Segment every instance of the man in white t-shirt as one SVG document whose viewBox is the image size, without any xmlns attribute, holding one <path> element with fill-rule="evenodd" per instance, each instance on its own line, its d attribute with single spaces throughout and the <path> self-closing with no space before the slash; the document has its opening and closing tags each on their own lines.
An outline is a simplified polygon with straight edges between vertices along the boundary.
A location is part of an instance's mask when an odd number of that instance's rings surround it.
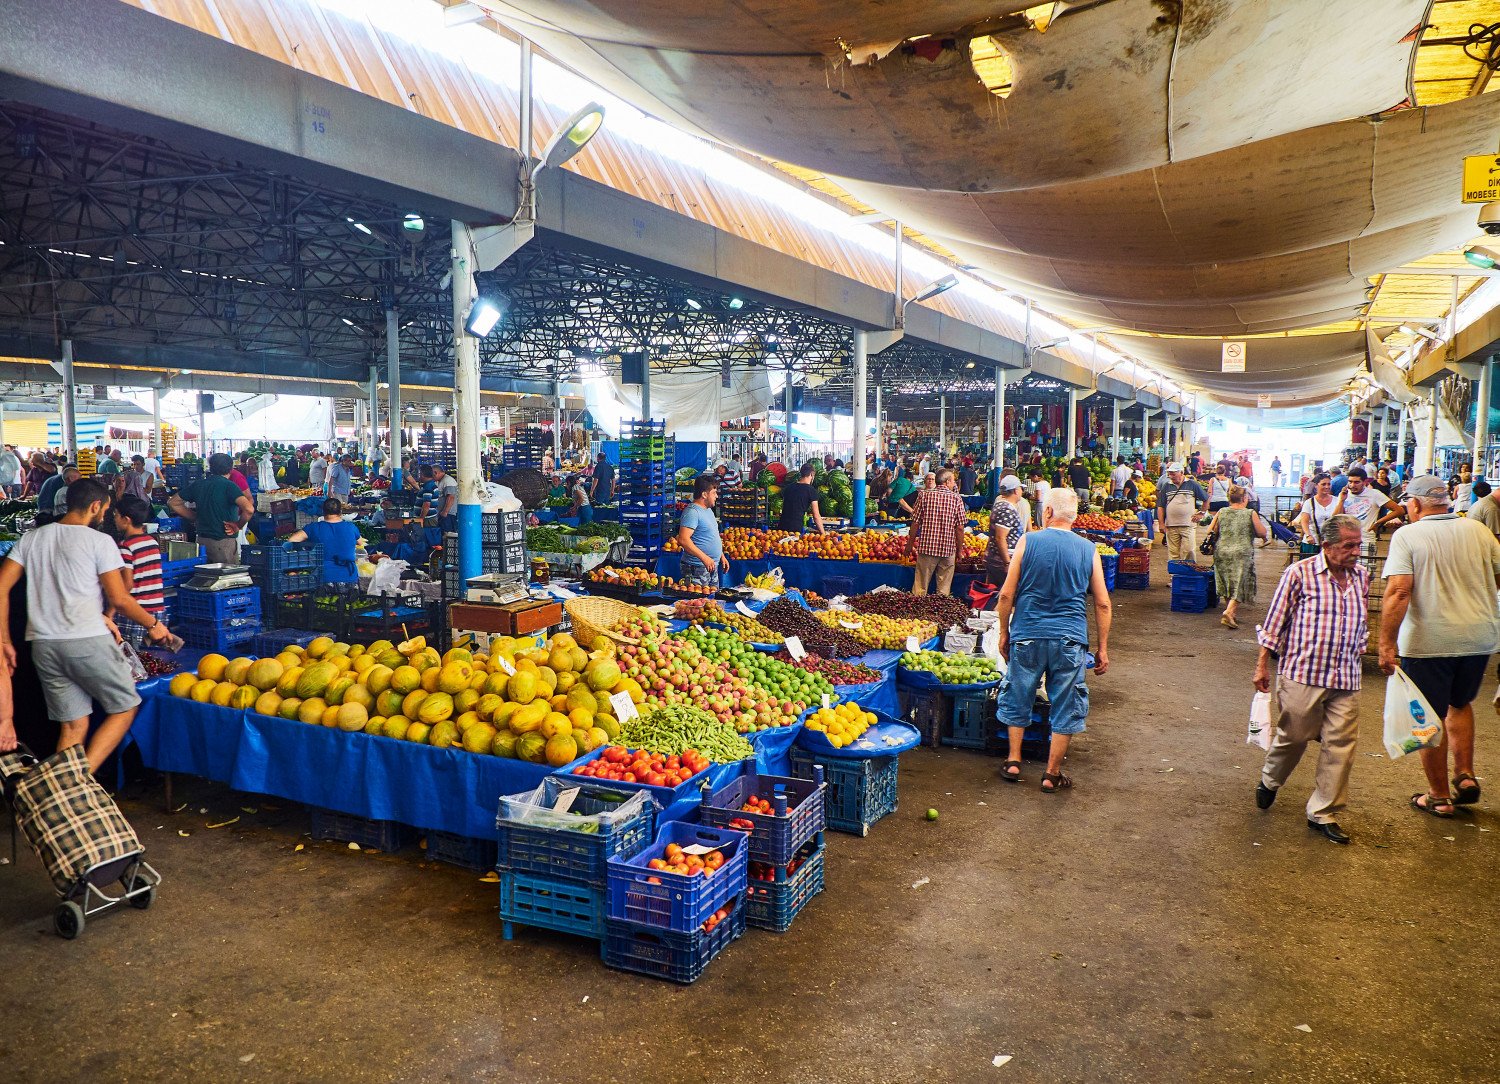
<svg viewBox="0 0 1500 1084">
<path fill-rule="evenodd" d="M 159 486 L 165 485 L 162 475 L 162 466 L 160 461 L 156 456 L 148 454 L 144 460 L 144 471 L 146 478 L 146 490 L 148 494 Z"/>
<path fill-rule="evenodd" d="M 1132 471 L 1123 457 L 1119 457 L 1117 465 L 1110 474 L 1111 496 L 1115 498 L 1122 498 L 1125 485 L 1132 475 Z"/>
<path fill-rule="evenodd" d="M 1040 517 L 1046 502 L 1047 496 L 1050 492 L 1051 486 L 1041 470 L 1033 469 L 1030 473 L 1030 479 L 1032 490 L 1034 494 L 1034 507 L 1037 518 L 1036 522 L 1040 525 Z"/>
<path fill-rule="evenodd" d="M 308 486 L 320 490 L 324 489 L 329 464 L 329 460 L 315 450 L 311 458 L 308 469 Z"/>
<path fill-rule="evenodd" d="M 0 489 L 8 496 L 14 497 L 19 494 L 22 478 L 21 462 L 14 449 L 14 445 L 4 445 L 0 450 Z"/>
<path fill-rule="evenodd" d="M 31 658 L 42 684 L 49 717 L 62 724 L 57 751 L 86 742 L 93 704 L 97 702 L 107 715 L 86 746 L 90 769 L 95 772 L 128 732 L 140 701 L 130 670 L 118 645 L 118 634 L 103 615 L 106 604 L 145 628 L 150 643 L 175 642 L 164 624 L 136 603 L 119 572 L 124 565 L 116 541 L 96 528 L 102 523 L 109 495 L 105 487 L 94 479 L 81 479 L 68 486 L 68 508 L 60 520 L 24 534 L 0 566 L 0 656 L 0 753 L 13 749 L 16 743 L 10 675 L 16 666 L 16 651 L 8 639 L 10 592 L 25 571 L 28 618 L 26 637 L 31 646 Z"/>
<path fill-rule="evenodd" d="M 1402 509 L 1385 494 L 1370 484 L 1367 472 L 1363 467 L 1356 466 L 1349 469 L 1347 483 L 1334 506 L 1333 514 L 1347 514 L 1359 520 L 1364 531 L 1364 546 L 1367 553 L 1372 553 L 1381 526 L 1401 520 L 1404 514 Z"/>
</svg>

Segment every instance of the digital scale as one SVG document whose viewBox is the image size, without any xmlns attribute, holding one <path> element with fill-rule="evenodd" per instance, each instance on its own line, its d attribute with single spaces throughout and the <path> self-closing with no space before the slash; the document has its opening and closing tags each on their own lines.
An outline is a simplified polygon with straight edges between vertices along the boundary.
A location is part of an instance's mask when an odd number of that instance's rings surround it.
<svg viewBox="0 0 1500 1084">
<path fill-rule="evenodd" d="M 518 574 L 490 573 L 470 578 L 466 582 L 466 601 L 496 604 L 506 604 L 523 600 L 529 597 L 526 577 Z"/>
<path fill-rule="evenodd" d="M 180 586 L 193 590 L 206 591 L 220 591 L 254 586 L 248 565 L 203 564 L 196 567 L 193 576 Z"/>
</svg>

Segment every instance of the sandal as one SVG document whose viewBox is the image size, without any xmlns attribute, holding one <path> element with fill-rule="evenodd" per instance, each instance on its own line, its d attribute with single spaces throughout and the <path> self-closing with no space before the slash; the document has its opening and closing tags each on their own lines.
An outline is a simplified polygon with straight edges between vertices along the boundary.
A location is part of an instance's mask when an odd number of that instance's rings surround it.
<svg viewBox="0 0 1500 1084">
<path fill-rule="evenodd" d="M 1044 772 L 1042 776 L 1041 790 L 1045 793 L 1051 793 L 1072 788 L 1073 782 L 1070 776 L 1061 771 L 1055 774 Z"/>
<path fill-rule="evenodd" d="M 1227 613 L 1221 617 L 1221 625 L 1231 629 L 1238 629 L 1239 626 L 1235 618 L 1231 617 Z"/>
<path fill-rule="evenodd" d="M 1015 783 L 1021 782 L 1022 762 L 1018 760 L 1007 760 L 1002 765 L 1001 778 L 1008 782 Z M 1014 774 L 1010 769 L 1014 768 Z"/>
<path fill-rule="evenodd" d="M 1441 797 L 1428 793 L 1418 793 L 1411 796 L 1410 803 L 1413 808 L 1419 811 L 1441 819 L 1450 819 L 1454 817 L 1453 801 L 1449 798 Z M 1443 807 L 1447 807 L 1448 811 L 1443 812 L 1438 811 Z"/>
<path fill-rule="evenodd" d="M 1468 805 L 1477 803 L 1481 796 L 1481 788 L 1480 781 L 1471 773 L 1466 772 L 1460 774 L 1453 779 L 1452 783 L 1454 790 L 1454 805 Z"/>
</svg>

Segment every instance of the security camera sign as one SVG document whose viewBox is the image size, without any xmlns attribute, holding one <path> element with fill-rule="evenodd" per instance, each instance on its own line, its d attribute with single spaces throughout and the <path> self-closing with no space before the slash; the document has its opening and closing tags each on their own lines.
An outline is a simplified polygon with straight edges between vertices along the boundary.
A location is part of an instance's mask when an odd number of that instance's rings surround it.
<svg viewBox="0 0 1500 1084">
<path fill-rule="evenodd" d="M 1486 203 L 1500 201 L 1500 155 L 1486 155 L 1468 156 L 1464 157 L 1462 203 Z"/>
</svg>

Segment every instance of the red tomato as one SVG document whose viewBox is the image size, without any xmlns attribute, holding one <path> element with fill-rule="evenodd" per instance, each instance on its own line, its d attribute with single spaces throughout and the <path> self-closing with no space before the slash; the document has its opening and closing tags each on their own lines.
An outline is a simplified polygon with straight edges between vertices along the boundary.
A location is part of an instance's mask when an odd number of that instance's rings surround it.
<svg viewBox="0 0 1500 1084">
<path fill-rule="evenodd" d="M 634 772 L 630 771 L 626 771 L 621 779 L 623 781 L 633 783 L 637 781 L 637 778 Z"/>
</svg>

